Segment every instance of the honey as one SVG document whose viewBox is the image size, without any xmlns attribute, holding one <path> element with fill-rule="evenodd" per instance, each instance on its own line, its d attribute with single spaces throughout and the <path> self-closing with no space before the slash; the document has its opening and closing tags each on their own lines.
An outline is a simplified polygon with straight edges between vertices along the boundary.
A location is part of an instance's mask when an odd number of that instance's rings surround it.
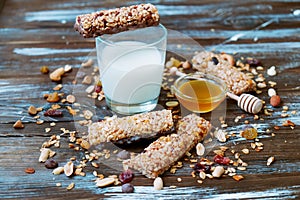
<svg viewBox="0 0 300 200">
<path fill-rule="evenodd" d="M 181 94 L 180 95 L 176 95 L 181 104 L 186 108 L 191 111 L 199 113 L 204 113 L 209 112 L 216 108 L 224 99 L 225 97 L 224 92 L 221 85 L 219 85 L 210 80 L 201 79 L 197 79 L 195 80 L 190 80 L 184 83 L 178 87 L 178 91 L 179 90 Z"/>
</svg>

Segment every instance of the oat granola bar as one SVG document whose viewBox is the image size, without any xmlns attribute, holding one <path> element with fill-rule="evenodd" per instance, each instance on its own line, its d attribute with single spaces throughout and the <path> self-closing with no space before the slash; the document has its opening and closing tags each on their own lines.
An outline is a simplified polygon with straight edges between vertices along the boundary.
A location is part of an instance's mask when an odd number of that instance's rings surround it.
<svg viewBox="0 0 300 200">
<path fill-rule="evenodd" d="M 201 72 L 206 73 L 217 76 L 218 77 L 224 80 L 230 92 L 234 93 L 234 94 L 238 95 L 242 93 L 251 91 L 255 90 L 256 86 L 255 82 L 247 75 L 244 73 L 240 71 L 229 62 L 231 61 L 226 60 L 222 54 L 216 54 L 211 52 L 207 52 L 203 51 L 203 52 L 198 53 L 192 58 L 193 68 Z"/>
<path fill-rule="evenodd" d="M 204 119 L 194 114 L 190 114 L 179 121 L 177 125 L 177 132 L 166 136 L 162 136 L 145 148 L 143 152 L 134 157 L 123 161 L 123 165 L 124 169 L 130 168 L 139 171 L 144 175 L 149 178 L 156 178 L 167 170 L 178 160 L 194 147 L 198 142 L 202 141 L 210 129 L 210 123 Z"/>
<path fill-rule="evenodd" d="M 112 34 L 128 30 L 134 28 L 139 28 L 151 26 L 155 26 L 159 24 L 160 19 L 157 8 L 153 5 L 148 3 L 149 4 L 142 4 L 106 10 L 95 12 L 88 14 L 78 15 L 75 22 L 74 27 L 80 34 L 87 38 L 100 36 L 104 34 Z"/>
<path fill-rule="evenodd" d="M 95 145 L 99 144 L 103 142 L 115 142 L 126 139 L 131 140 L 136 140 L 139 138 L 150 138 L 154 136 L 158 136 L 163 135 L 167 133 L 172 130 L 174 125 L 172 117 L 172 114 L 170 110 L 159 110 L 161 111 L 156 111 L 128 116 L 119 118 L 117 117 L 112 117 L 102 121 L 93 123 L 89 127 L 89 131 L 88 140 L 91 145 Z"/>
</svg>

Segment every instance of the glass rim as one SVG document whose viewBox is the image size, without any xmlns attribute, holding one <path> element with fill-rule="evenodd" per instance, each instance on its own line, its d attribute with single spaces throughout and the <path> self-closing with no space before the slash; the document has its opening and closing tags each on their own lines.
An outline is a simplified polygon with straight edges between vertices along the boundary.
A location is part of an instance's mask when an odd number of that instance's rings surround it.
<svg viewBox="0 0 300 200">
<path fill-rule="evenodd" d="M 136 28 L 125 31 L 123 31 L 115 34 L 121 34 L 123 34 L 122 33 L 131 31 L 132 32 L 134 31 L 148 28 L 159 27 L 161 28 L 163 33 L 161 37 L 157 40 L 154 41 L 150 43 L 144 43 L 146 44 L 138 47 L 143 47 L 154 46 L 162 41 L 167 38 L 167 28 L 160 23 L 156 26 L 151 26 L 140 28 Z M 99 36 L 95 38 L 97 43 L 97 41 L 98 41 L 105 44 L 105 45 L 110 46 L 123 46 L 115 43 L 117 42 L 112 42 L 108 39 L 107 39 L 102 36 Z M 113 34 L 109 34 L 112 36 L 115 35 Z"/>
</svg>

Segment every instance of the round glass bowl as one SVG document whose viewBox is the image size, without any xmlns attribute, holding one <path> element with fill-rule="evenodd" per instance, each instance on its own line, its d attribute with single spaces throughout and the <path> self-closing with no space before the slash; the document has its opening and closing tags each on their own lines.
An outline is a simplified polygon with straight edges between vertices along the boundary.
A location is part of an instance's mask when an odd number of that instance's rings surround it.
<svg viewBox="0 0 300 200">
<path fill-rule="evenodd" d="M 211 111 L 215 109 L 226 97 L 227 90 L 228 90 L 226 85 L 223 80 L 215 76 L 198 72 L 182 76 L 177 79 L 172 87 L 172 91 L 176 96 L 181 105 L 182 105 L 187 109 L 193 112 L 198 113 L 206 113 Z"/>
</svg>

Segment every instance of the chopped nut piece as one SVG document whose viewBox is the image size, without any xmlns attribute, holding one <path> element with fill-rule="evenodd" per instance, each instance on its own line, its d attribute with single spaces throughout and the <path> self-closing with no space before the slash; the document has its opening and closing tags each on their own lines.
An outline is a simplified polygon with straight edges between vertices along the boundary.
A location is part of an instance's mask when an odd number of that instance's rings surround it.
<svg viewBox="0 0 300 200">
<path fill-rule="evenodd" d="M 29 105 L 28 112 L 30 115 L 36 115 L 37 113 L 37 111 L 36 106 L 35 108 L 32 104 L 30 107 Z"/>
<path fill-rule="evenodd" d="M 93 65 L 93 61 L 94 60 L 90 59 L 85 62 L 80 65 L 83 67 L 91 67 Z"/>
<path fill-rule="evenodd" d="M 272 66 L 267 70 L 267 74 L 270 76 L 275 76 L 277 73 L 275 67 L 276 66 Z"/>
<path fill-rule="evenodd" d="M 32 174 L 35 173 L 35 169 L 30 167 L 27 168 L 23 171 L 28 174 Z"/>
<path fill-rule="evenodd" d="M 60 99 L 60 97 L 57 92 L 53 92 L 55 93 L 48 94 L 47 99 L 46 98 L 47 102 L 52 103 L 58 102 Z"/>
<path fill-rule="evenodd" d="M 88 141 L 84 140 L 82 140 L 80 144 L 81 147 L 85 149 L 89 149 L 90 147 L 90 145 Z"/>
<path fill-rule="evenodd" d="M 72 190 L 75 186 L 75 183 L 73 182 L 69 184 L 66 189 L 68 190 Z"/>
<path fill-rule="evenodd" d="M 167 103 L 166 101 L 166 106 L 171 108 L 175 107 L 179 105 L 178 101 L 168 101 Z"/>
<path fill-rule="evenodd" d="M 67 102 L 72 104 L 73 103 L 77 100 L 76 99 L 74 95 L 68 95 L 66 98 Z"/>
<path fill-rule="evenodd" d="M 49 73 L 49 69 L 48 66 L 43 66 L 40 68 L 40 72 L 44 74 L 48 74 Z"/>
<path fill-rule="evenodd" d="M 96 186 L 101 187 L 105 187 L 111 185 L 115 182 L 115 178 L 110 177 L 106 177 L 108 178 L 98 179 L 96 181 Z"/>
<path fill-rule="evenodd" d="M 216 166 L 212 174 L 212 176 L 218 178 L 222 176 L 225 171 L 223 167 L 221 166 Z"/>
<path fill-rule="evenodd" d="M 232 176 L 234 180 L 239 181 L 244 179 L 245 178 L 241 175 L 235 175 L 233 176 Z"/>
<path fill-rule="evenodd" d="M 196 152 L 198 156 L 203 156 L 205 152 L 205 148 L 203 144 L 202 143 L 198 143 L 196 146 Z"/>
<path fill-rule="evenodd" d="M 63 67 L 61 67 L 57 69 L 51 73 L 50 74 L 49 76 L 52 81 L 60 81 L 62 76 L 63 76 L 65 72 Z"/>
<path fill-rule="evenodd" d="M 74 165 L 72 161 L 70 161 L 64 165 L 64 172 L 66 176 L 71 176 L 73 174 L 74 170 Z"/>
<path fill-rule="evenodd" d="M 13 128 L 17 129 L 21 129 L 25 127 L 24 126 L 21 120 L 17 120 L 13 126 Z"/>
<path fill-rule="evenodd" d="M 161 177 L 157 177 L 157 179 L 156 177 L 153 183 L 154 189 L 157 190 L 161 190 L 163 187 L 163 181 Z"/>
<path fill-rule="evenodd" d="M 59 167 L 55 168 L 52 172 L 54 175 L 58 175 L 63 173 L 64 171 L 64 167 Z"/>
<path fill-rule="evenodd" d="M 249 149 L 242 149 L 242 152 L 245 154 L 249 154 Z"/>
<path fill-rule="evenodd" d="M 277 94 L 275 89 L 271 88 L 269 88 L 268 91 L 268 96 L 271 97 Z"/>
<path fill-rule="evenodd" d="M 39 159 L 39 162 L 44 162 L 49 158 L 50 150 L 49 148 L 42 148 L 41 151 Z"/>
<path fill-rule="evenodd" d="M 286 120 L 282 125 L 286 127 L 290 126 L 291 127 L 295 127 L 295 123 L 289 120 Z"/>
<path fill-rule="evenodd" d="M 67 65 L 64 66 L 64 72 L 70 72 L 72 70 L 72 66 L 67 64 Z"/>
<path fill-rule="evenodd" d="M 267 166 L 270 166 L 274 161 L 275 159 L 276 158 L 272 156 L 268 158 L 267 161 Z"/>
<path fill-rule="evenodd" d="M 57 91 L 62 89 L 63 88 L 62 84 L 60 84 L 56 85 L 53 89 L 53 90 Z"/>
<path fill-rule="evenodd" d="M 219 129 L 214 132 L 214 136 L 217 138 L 219 142 L 226 142 L 227 138 L 226 137 L 227 133 L 223 130 Z"/>
</svg>

